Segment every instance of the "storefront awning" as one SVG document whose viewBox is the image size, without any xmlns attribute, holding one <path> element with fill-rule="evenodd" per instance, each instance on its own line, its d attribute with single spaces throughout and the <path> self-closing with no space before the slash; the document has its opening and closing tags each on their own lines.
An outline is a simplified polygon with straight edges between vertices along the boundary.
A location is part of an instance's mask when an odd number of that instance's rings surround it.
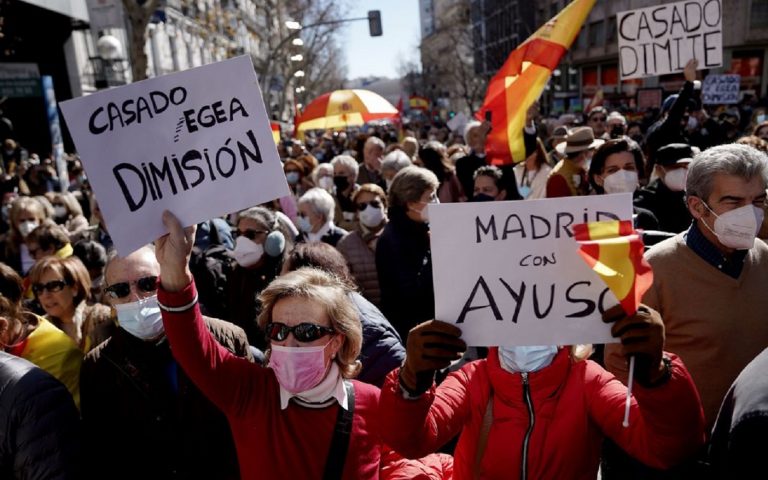
<svg viewBox="0 0 768 480">
<path fill-rule="evenodd" d="M 88 22 L 89 18 L 86 4 L 86 0 L 21 0 L 26 3 L 34 5 L 81 21 Z"/>
</svg>

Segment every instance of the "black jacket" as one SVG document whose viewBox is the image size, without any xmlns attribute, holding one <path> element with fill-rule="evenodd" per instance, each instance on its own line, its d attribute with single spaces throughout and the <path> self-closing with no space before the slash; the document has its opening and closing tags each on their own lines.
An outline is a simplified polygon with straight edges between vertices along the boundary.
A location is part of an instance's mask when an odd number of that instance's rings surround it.
<svg viewBox="0 0 768 480">
<path fill-rule="evenodd" d="M 61 383 L 49 374 L 23 359 L 0 351 L 0 478 L 11 480 L 61 480 L 82 478 L 82 451 L 79 415 L 69 392 Z"/>
<path fill-rule="evenodd" d="M 376 263 L 381 293 L 381 310 L 405 341 L 410 329 L 419 323 L 434 318 L 434 296 L 429 231 L 427 224 L 410 220 L 402 208 L 393 207 L 388 210 L 390 219 L 378 241 L 376 251 Z"/>
<path fill-rule="evenodd" d="M 321 242 L 326 243 L 334 247 L 335 247 L 339 240 L 345 236 L 349 232 L 335 225 L 331 225 L 329 231 L 320 240 Z M 301 242 L 308 242 L 308 237 L 306 233 L 301 233 L 299 240 Z"/>
<path fill-rule="evenodd" d="M 654 123 L 648 130 L 646 137 L 646 150 L 648 161 L 648 174 L 652 171 L 655 164 L 655 155 L 657 150 L 662 147 L 674 143 L 680 143 L 691 144 L 682 124 L 685 112 L 689 105 L 693 92 L 693 83 L 686 81 L 679 93 L 678 97 L 668 112 L 667 116 Z"/>
<path fill-rule="evenodd" d="M 87 449 L 89 453 L 88 472 L 93 479 L 189 479 L 212 478 L 226 480 L 239 478 L 239 469 L 234 444 L 227 419 L 194 385 L 173 359 L 167 340 L 158 343 L 146 342 L 118 329 L 117 334 L 87 354 L 81 370 L 81 406 Z M 205 318 L 206 324 L 216 340 L 238 356 L 251 358 L 243 330 L 226 322 Z"/>
<path fill-rule="evenodd" d="M 474 190 L 474 174 L 477 169 L 488 164 L 485 156 L 479 156 L 473 152 L 466 156 L 458 159 L 456 162 L 456 174 L 464 192 L 468 198 L 472 198 Z"/>
<path fill-rule="evenodd" d="M 665 232 L 678 233 L 684 231 L 690 226 L 692 219 L 685 202 L 685 192 L 672 192 L 660 179 L 656 179 L 646 187 L 637 192 L 634 202 L 635 206 L 649 211 L 655 216 L 658 221 L 658 229 Z"/>
<path fill-rule="evenodd" d="M 362 369 L 356 380 L 381 387 L 388 373 L 401 365 L 405 358 L 405 349 L 397 332 L 378 308 L 357 292 L 353 292 L 349 295 L 359 314 L 363 332 L 363 344 L 361 349 L 360 358 Z"/>
</svg>

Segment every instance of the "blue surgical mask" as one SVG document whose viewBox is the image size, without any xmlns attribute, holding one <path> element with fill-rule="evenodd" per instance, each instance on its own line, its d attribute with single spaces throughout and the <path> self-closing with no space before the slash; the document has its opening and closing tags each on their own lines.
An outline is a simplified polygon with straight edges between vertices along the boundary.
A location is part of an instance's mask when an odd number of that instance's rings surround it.
<svg viewBox="0 0 768 480">
<path fill-rule="evenodd" d="M 311 233 L 312 229 L 312 226 L 308 218 L 302 215 L 297 218 L 297 225 L 302 232 L 307 233 Z"/>
<path fill-rule="evenodd" d="M 300 174 L 297 172 L 294 171 L 286 173 L 286 178 L 287 182 L 291 185 L 295 185 L 299 182 L 300 178 Z"/>
<path fill-rule="evenodd" d="M 558 351 L 557 346 L 552 345 L 546 346 L 527 346 L 499 347 L 499 360 L 503 369 L 513 373 L 522 372 L 535 372 L 551 364 Z"/>
<path fill-rule="evenodd" d="M 164 329 L 161 312 L 158 303 L 157 296 L 155 295 L 132 303 L 120 304 L 115 306 L 120 327 L 135 337 L 145 340 L 150 340 L 158 338 L 164 333 Z"/>
</svg>

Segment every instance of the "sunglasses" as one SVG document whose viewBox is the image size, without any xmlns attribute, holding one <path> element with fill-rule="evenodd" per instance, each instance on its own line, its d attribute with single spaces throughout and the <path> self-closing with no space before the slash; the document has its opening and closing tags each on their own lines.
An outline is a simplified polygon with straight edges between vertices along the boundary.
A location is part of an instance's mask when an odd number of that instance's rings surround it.
<svg viewBox="0 0 768 480">
<path fill-rule="evenodd" d="M 287 337 L 289 333 L 293 333 L 295 339 L 301 342 L 311 342 L 323 337 L 336 332 L 331 328 L 311 323 L 301 323 L 295 326 L 290 327 L 282 323 L 269 323 L 266 327 L 266 334 L 269 339 L 275 341 L 284 341 Z"/>
<path fill-rule="evenodd" d="M 247 229 L 243 231 L 237 230 L 234 232 L 236 237 L 242 236 L 252 241 L 259 235 L 269 233 L 267 230 L 259 230 Z"/>
<path fill-rule="evenodd" d="M 134 282 L 122 282 L 116 283 L 105 288 L 104 292 L 112 298 L 117 299 L 123 298 L 129 295 L 131 291 L 130 287 L 131 283 L 135 283 L 139 291 L 145 293 L 150 293 L 157 290 L 157 276 L 147 276 L 139 279 Z"/>
<path fill-rule="evenodd" d="M 357 203 L 356 206 L 359 211 L 363 211 L 364 210 L 369 206 L 373 207 L 373 208 L 377 209 L 381 207 L 381 202 L 378 200 L 374 200 L 367 202 Z"/>
<path fill-rule="evenodd" d="M 67 287 L 67 282 L 60 280 L 55 280 L 45 283 L 36 283 L 32 285 L 32 290 L 35 295 L 39 295 L 44 291 L 48 291 L 49 293 L 53 293 L 60 292 L 66 285 Z"/>
</svg>

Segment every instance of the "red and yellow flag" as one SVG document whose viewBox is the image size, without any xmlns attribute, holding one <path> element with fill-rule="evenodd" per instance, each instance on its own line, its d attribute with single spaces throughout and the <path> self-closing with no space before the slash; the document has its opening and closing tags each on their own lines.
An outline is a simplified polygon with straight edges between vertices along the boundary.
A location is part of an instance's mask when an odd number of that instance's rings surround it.
<svg viewBox="0 0 768 480">
<path fill-rule="evenodd" d="M 654 281 L 650 265 L 643 258 L 644 245 L 640 236 L 633 228 L 631 221 L 603 221 L 577 225 L 573 227 L 574 238 L 580 245 L 579 253 L 593 270 L 598 274 L 618 300 L 627 314 L 631 315 L 635 313 L 642 297 Z"/>
<path fill-rule="evenodd" d="M 430 102 L 429 99 L 419 96 L 413 95 L 409 97 L 409 108 L 412 110 L 421 110 L 425 111 L 429 109 Z"/>
<path fill-rule="evenodd" d="M 492 129 L 486 140 L 486 153 L 492 164 L 501 165 L 518 162 L 525 159 L 525 150 L 523 132 L 527 111 L 538 98 L 543 90 L 551 74 L 575 39 L 596 0 L 573 0 L 568 6 L 538 30 L 510 54 L 506 62 L 491 80 L 488 87 L 483 105 L 476 115 L 479 120 L 486 119 L 486 112 L 491 112 Z"/>
<path fill-rule="evenodd" d="M 270 122 L 272 132 L 273 140 L 274 140 L 276 145 L 280 143 L 281 137 L 281 131 L 279 123 L 274 122 Z"/>
</svg>

